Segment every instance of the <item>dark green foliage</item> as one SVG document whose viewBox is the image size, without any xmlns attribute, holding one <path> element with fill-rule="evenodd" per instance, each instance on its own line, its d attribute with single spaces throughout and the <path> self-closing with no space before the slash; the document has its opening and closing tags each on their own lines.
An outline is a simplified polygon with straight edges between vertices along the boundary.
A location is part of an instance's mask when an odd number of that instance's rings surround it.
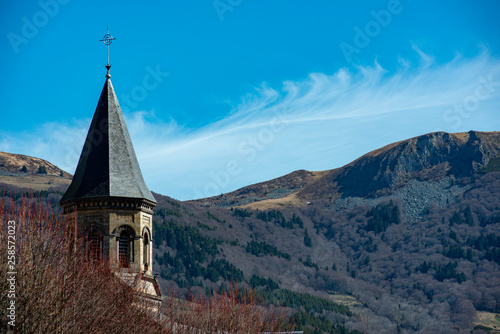
<svg viewBox="0 0 500 334">
<path fill-rule="evenodd" d="M 216 267 L 213 264 L 209 273 L 209 268 L 210 264 L 206 268 L 202 265 L 219 253 L 217 246 L 219 242 L 215 239 L 208 238 L 201 235 L 198 230 L 192 227 L 178 224 L 172 221 L 165 220 L 162 224 L 157 224 L 154 221 L 155 243 L 161 244 L 164 242 L 175 251 L 175 257 L 165 251 L 163 256 L 156 258 L 160 265 L 168 265 L 171 270 L 163 272 L 163 278 L 176 276 L 175 281 L 182 286 L 191 286 L 195 285 L 193 278 L 202 276 L 217 281 L 220 276 L 226 277 L 231 275 L 235 270 L 226 266 L 221 268 L 231 270 L 222 274 L 220 266 Z M 186 281 L 181 278 L 182 274 L 186 276 Z M 239 278 L 238 273 L 234 277 Z"/>
<path fill-rule="evenodd" d="M 441 282 L 446 279 L 449 279 L 456 278 L 459 283 L 461 283 L 467 279 L 463 273 L 457 273 L 456 270 L 458 263 L 456 262 L 450 262 L 444 265 L 437 265 L 437 263 L 434 267 L 436 271 L 434 275 L 435 279 Z"/>
<path fill-rule="evenodd" d="M 470 261 L 472 261 L 472 259 L 475 255 L 473 251 L 471 250 L 473 249 L 468 248 L 466 252 L 466 259 Z"/>
<path fill-rule="evenodd" d="M 197 225 L 197 226 L 203 229 L 210 230 L 215 230 L 218 228 L 214 227 L 211 227 L 208 225 L 201 223 L 198 220 Z"/>
<path fill-rule="evenodd" d="M 309 236 L 307 228 L 305 229 L 304 240 L 304 245 L 307 247 L 312 247 L 312 242 Z"/>
<path fill-rule="evenodd" d="M 227 281 L 236 282 L 242 282 L 244 279 L 244 275 L 242 271 L 224 259 L 219 259 L 213 260 L 208 264 L 204 277 L 211 280 L 213 282 L 217 282 L 220 276 Z"/>
<path fill-rule="evenodd" d="M 270 278 L 265 279 L 265 278 L 259 276 L 254 274 L 248 283 L 252 288 L 265 287 L 266 290 L 274 290 L 279 289 L 279 284 L 274 281 Z"/>
<path fill-rule="evenodd" d="M 465 210 L 464 212 L 465 222 L 467 224 L 470 226 L 474 226 L 475 225 L 474 222 L 470 205 L 468 205 Z"/>
<path fill-rule="evenodd" d="M 297 311 L 291 318 L 290 322 L 296 325 L 296 330 L 302 330 L 306 334 L 320 334 L 324 333 L 339 334 L 361 334 L 364 333 L 356 330 L 349 330 L 342 325 L 337 325 L 333 324 L 330 320 L 323 316 L 317 316 L 310 312 Z"/>
<path fill-rule="evenodd" d="M 257 211 L 256 216 L 256 218 L 264 221 L 266 222 L 270 221 L 268 219 L 267 213 L 263 211 Z"/>
<path fill-rule="evenodd" d="M 415 271 L 419 271 L 424 274 L 428 272 L 428 271 L 431 267 L 431 264 L 424 261 L 423 263 L 415 268 Z"/>
<path fill-rule="evenodd" d="M 249 210 L 236 208 L 233 211 L 233 216 L 243 218 L 244 220 L 244 218 L 252 216 L 252 212 L 248 211 Z"/>
<path fill-rule="evenodd" d="M 475 238 L 471 237 L 468 238 L 466 244 L 480 251 L 482 251 L 486 250 L 491 247 L 500 248 L 500 236 L 491 233 L 487 234 L 485 234 L 481 233 L 479 237 Z"/>
<path fill-rule="evenodd" d="M 40 174 L 47 174 L 47 171 L 45 166 L 41 165 L 41 167 L 40 165 L 37 173 Z"/>
<path fill-rule="evenodd" d="M 401 220 L 399 207 L 391 200 L 388 205 L 379 205 L 367 212 L 367 217 L 370 217 L 365 228 L 368 231 L 373 231 L 377 234 L 386 231 L 388 227 L 392 224 L 400 224 Z"/>
<path fill-rule="evenodd" d="M 310 256 L 308 256 L 306 260 L 306 261 L 303 262 L 301 261 L 305 266 L 315 268 L 318 272 L 319 268 L 319 267 L 317 263 L 313 262 Z"/>
<path fill-rule="evenodd" d="M 178 257 L 172 257 L 168 252 L 164 252 L 163 256 L 159 257 L 157 257 L 157 260 L 160 265 L 167 265 L 173 268 L 173 272 L 175 273 L 179 273 L 181 272 L 183 268 L 183 264 L 181 262 Z"/>
<path fill-rule="evenodd" d="M 484 256 L 484 258 L 490 261 L 500 264 L 500 248 L 491 248 L 487 250 Z"/>
<path fill-rule="evenodd" d="M 63 177 L 64 175 L 63 171 L 61 169 L 60 173 L 60 177 Z"/>
<path fill-rule="evenodd" d="M 217 240 L 208 238 L 201 235 L 198 230 L 192 227 L 178 224 L 172 221 L 165 220 L 162 225 L 154 223 L 155 239 L 156 243 L 161 244 L 164 240 L 171 249 L 177 250 L 177 255 L 184 259 L 196 259 L 200 262 L 205 262 L 209 255 L 214 256 L 218 253 L 217 246 L 218 242 Z"/>
<path fill-rule="evenodd" d="M 500 264 L 500 237 L 492 233 L 486 234 L 481 233 L 479 237 L 475 238 L 471 237 L 468 238 L 466 244 L 471 247 L 479 251 L 484 252 L 483 258 Z"/>
<path fill-rule="evenodd" d="M 167 199 L 167 203 L 168 203 L 176 208 L 181 208 L 181 204 L 177 201 L 169 199 Z"/>
<path fill-rule="evenodd" d="M 266 222 L 272 222 L 275 224 L 279 225 L 284 228 L 294 229 L 294 223 L 303 229 L 303 222 L 301 218 L 294 213 L 291 219 L 289 220 L 286 219 L 281 211 L 277 210 L 270 210 L 268 211 L 258 211 L 256 215 L 257 218 Z"/>
<path fill-rule="evenodd" d="M 455 210 L 452 216 L 449 220 L 450 224 L 450 226 L 463 224 L 465 223 L 471 226 L 475 225 L 470 205 L 468 205 L 463 212 L 463 216 L 460 212 L 456 211 Z"/>
<path fill-rule="evenodd" d="M 264 211 L 258 211 L 256 217 L 266 222 L 269 222 L 285 220 L 285 218 L 281 211 L 275 210 L 270 210 L 266 212 Z"/>
<path fill-rule="evenodd" d="M 161 216 L 159 217 L 165 218 L 168 216 L 175 216 L 180 218 L 182 215 L 179 209 L 179 207 L 174 207 L 174 209 L 167 209 L 163 208 L 159 210 L 156 211 L 155 214 Z"/>
<path fill-rule="evenodd" d="M 294 292 L 286 289 L 281 289 L 277 290 L 269 290 L 259 291 L 259 293 L 266 302 L 288 307 L 302 308 L 307 312 L 313 311 L 321 314 L 324 311 L 328 311 L 349 316 L 353 316 L 353 314 L 347 306 L 341 305 L 329 300 L 305 293 Z"/>
<path fill-rule="evenodd" d="M 292 224 L 296 224 L 299 225 L 300 228 L 303 228 L 303 223 L 302 219 L 298 216 L 295 215 L 295 213 L 293 213 L 291 220 L 290 220 Z"/>
<path fill-rule="evenodd" d="M 466 254 L 462 247 L 461 247 L 457 245 L 453 246 L 454 245 L 450 246 L 448 250 L 443 252 L 443 256 L 444 255 L 450 258 L 457 258 L 455 259 L 461 258 L 465 258 Z"/>
<path fill-rule="evenodd" d="M 159 264 L 169 266 L 172 270 L 163 272 L 163 278 L 172 277 L 182 287 L 186 287 L 198 285 L 193 279 L 197 277 L 202 277 L 216 283 L 221 278 L 228 281 L 236 282 L 240 282 L 244 280 L 243 272 L 225 259 L 213 259 L 219 252 L 217 246 L 220 241 L 202 236 L 198 230 L 192 227 L 183 225 L 170 221 L 164 221 L 162 225 L 154 223 L 155 241 L 160 244 L 164 242 L 176 252 L 175 257 L 165 251 L 162 257 L 156 257 Z M 185 280 L 180 276 L 184 274 Z M 203 265 L 208 262 L 206 267 Z"/>
<path fill-rule="evenodd" d="M 445 265 L 434 263 L 424 261 L 423 263 L 415 268 L 415 272 L 427 273 L 430 269 L 435 271 L 433 277 L 437 280 L 441 282 L 447 279 L 451 279 L 455 278 L 459 284 L 466 280 L 466 277 L 464 273 L 458 273 L 456 270 L 458 263 L 456 262 L 449 262 Z"/>
<path fill-rule="evenodd" d="M 212 219 L 218 222 L 222 223 L 222 221 L 217 217 L 213 214 L 211 212 L 207 211 L 206 213 L 208 218 L 211 219 Z"/>
<path fill-rule="evenodd" d="M 457 245 L 450 245 L 448 249 L 444 249 L 443 254 L 445 256 L 451 258 L 458 259 L 463 258 L 468 260 L 471 261 L 474 255 L 474 253 L 471 248 L 467 248 L 465 251 L 461 246 Z"/>
<path fill-rule="evenodd" d="M 179 219 L 182 215 L 180 211 L 181 207 L 179 203 L 175 201 L 169 200 L 167 200 L 167 203 L 173 207 L 172 209 L 167 209 L 163 208 L 155 210 L 155 215 L 159 215 L 160 217 L 165 218 L 168 216 L 172 216 L 179 217 Z"/>
<path fill-rule="evenodd" d="M 26 166 L 24 164 L 23 167 L 19 170 L 22 172 L 27 173 L 28 171 Z"/>
<path fill-rule="evenodd" d="M 260 254 L 264 254 L 265 255 L 282 257 L 288 260 L 292 259 L 291 258 L 290 254 L 279 251 L 276 247 L 268 244 L 264 242 L 258 242 L 254 240 L 253 240 L 247 244 L 246 248 L 245 248 L 247 253 L 250 253 L 257 256 Z"/>
<path fill-rule="evenodd" d="M 455 224 L 459 225 L 463 223 L 463 219 L 459 212 L 455 211 L 453 214 L 453 215 L 449 220 L 451 226 L 453 226 Z"/>
<path fill-rule="evenodd" d="M 335 325 L 324 316 L 314 314 L 322 314 L 325 312 L 330 312 L 344 315 L 348 317 L 354 316 L 349 307 L 335 303 L 329 300 L 308 294 L 295 292 L 285 289 L 279 289 L 279 285 L 270 278 L 266 279 L 254 274 L 248 283 L 252 288 L 256 289 L 255 296 L 265 304 L 271 304 L 284 307 L 294 308 L 298 310 L 290 319 L 290 324 L 294 325 L 296 330 L 304 330 L 305 333 L 323 333 L 323 331 L 328 333 L 351 334 L 361 334 L 363 333 L 355 330 L 351 331 L 340 325 Z M 213 295 L 213 289 L 206 289 L 207 295 Z M 241 296 L 246 295 L 245 290 L 239 289 Z M 221 285 L 220 291 L 226 290 Z"/>
<path fill-rule="evenodd" d="M 465 250 L 461 245 L 451 245 L 444 249 L 443 254 L 448 257 L 457 259 L 462 258 L 472 261 L 473 257 L 477 255 L 475 253 L 471 248 L 475 249 L 482 253 L 478 257 L 500 264 L 500 237 L 492 233 L 486 234 L 481 233 L 479 237 L 475 238 L 470 236 L 465 243 L 465 245 L 471 247 Z M 457 234 L 453 231 L 450 231 L 450 237 L 458 242 Z"/>
</svg>

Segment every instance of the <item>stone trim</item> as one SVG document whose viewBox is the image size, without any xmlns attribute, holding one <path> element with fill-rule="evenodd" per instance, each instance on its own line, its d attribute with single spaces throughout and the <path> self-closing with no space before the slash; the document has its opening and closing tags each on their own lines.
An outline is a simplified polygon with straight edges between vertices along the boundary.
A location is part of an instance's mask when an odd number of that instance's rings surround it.
<svg viewBox="0 0 500 334">
<path fill-rule="evenodd" d="M 95 198 L 77 199 L 69 201 L 63 204 L 64 215 L 76 211 L 80 211 L 98 209 L 129 210 L 139 210 L 146 213 L 153 214 L 153 210 L 155 206 L 154 203 L 146 199 L 125 198 L 117 197 L 111 197 L 107 198 Z"/>
</svg>

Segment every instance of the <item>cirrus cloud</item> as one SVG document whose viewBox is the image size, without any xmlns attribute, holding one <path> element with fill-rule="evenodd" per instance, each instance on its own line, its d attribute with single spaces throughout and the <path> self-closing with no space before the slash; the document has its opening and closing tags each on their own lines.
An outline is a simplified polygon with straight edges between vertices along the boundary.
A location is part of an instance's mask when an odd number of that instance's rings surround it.
<svg viewBox="0 0 500 334">
<path fill-rule="evenodd" d="M 339 167 L 367 152 L 392 142 L 434 131 L 460 132 L 472 130 L 487 131 L 498 130 L 500 123 L 498 108 L 500 100 L 500 59 L 493 57 L 486 51 L 472 58 L 457 57 L 446 64 L 436 64 L 431 57 L 418 50 L 423 60 L 421 65 L 412 66 L 408 60 L 399 59 L 400 67 L 396 72 L 389 72 L 375 62 L 373 66 L 359 67 L 354 71 L 340 69 L 332 74 L 312 73 L 302 81 L 285 81 L 279 89 L 263 84 L 234 104 L 232 112 L 221 120 L 197 129 L 191 129 L 176 123 L 173 119 L 163 120 L 152 111 L 128 112 L 125 116 L 142 170 L 150 189 L 182 200 L 217 195 L 253 183 L 270 179 L 298 169 L 321 170 Z M 67 122 L 42 124 L 36 131 L 17 134 L 0 133 L 0 144 L 3 150 L 44 158 L 73 173 L 90 121 L 89 119 Z"/>
</svg>

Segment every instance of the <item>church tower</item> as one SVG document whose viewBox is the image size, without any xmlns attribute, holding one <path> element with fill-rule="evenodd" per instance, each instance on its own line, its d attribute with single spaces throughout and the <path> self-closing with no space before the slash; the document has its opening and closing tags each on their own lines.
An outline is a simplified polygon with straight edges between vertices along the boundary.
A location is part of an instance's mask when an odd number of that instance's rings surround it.
<svg viewBox="0 0 500 334">
<path fill-rule="evenodd" d="M 108 33 L 103 40 L 108 47 L 108 61 L 106 78 L 83 148 L 72 182 L 60 202 L 67 222 L 74 225 L 78 236 L 84 239 L 87 253 L 89 257 L 104 259 L 108 261 L 115 274 L 129 282 L 140 279 L 143 292 L 154 298 L 161 299 L 161 291 L 152 270 L 153 256 L 152 248 L 153 234 L 152 216 L 156 201 L 144 181 L 115 91 L 111 82 L 109 59 L 109 45 L 113 39 Z"/>
</svg>

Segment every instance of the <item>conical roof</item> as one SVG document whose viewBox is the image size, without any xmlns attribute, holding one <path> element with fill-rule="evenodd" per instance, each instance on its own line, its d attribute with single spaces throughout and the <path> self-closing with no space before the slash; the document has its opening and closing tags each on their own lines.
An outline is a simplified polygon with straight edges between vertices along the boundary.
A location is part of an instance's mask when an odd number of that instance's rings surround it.
<svg viewBox="0 0 500 334">
<path fill-rule="evenodd" d="M 145 199 L 156 203 L 155 199 L 145 184 L 135 153 L 112 83 L 108 74 L 93 118 L 87 136 L 72 183 L 61 200 L 62 203 L 75 199 L 112 197 L 119 197 Z"/>
</svg>

